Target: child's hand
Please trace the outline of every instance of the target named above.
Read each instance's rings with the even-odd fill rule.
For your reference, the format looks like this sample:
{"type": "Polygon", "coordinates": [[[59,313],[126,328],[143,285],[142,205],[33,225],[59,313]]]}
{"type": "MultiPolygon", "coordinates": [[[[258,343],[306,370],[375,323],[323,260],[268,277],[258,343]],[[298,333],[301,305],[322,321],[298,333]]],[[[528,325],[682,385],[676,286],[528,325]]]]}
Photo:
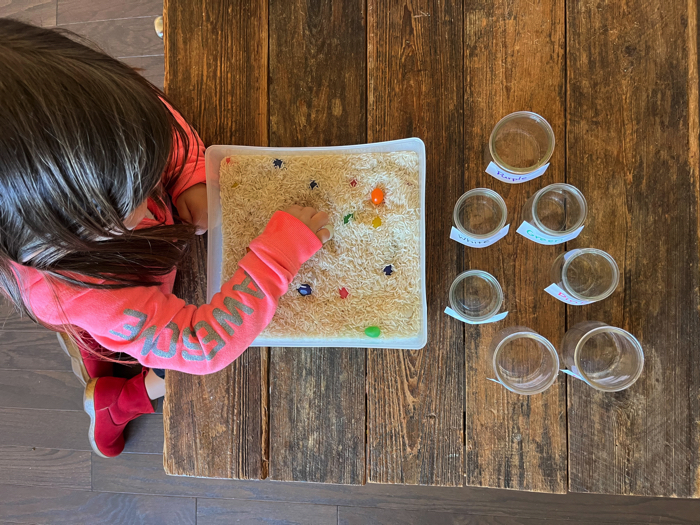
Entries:
{"type": "Polygon", "coordinates": [[[327,242],[330,238],[330,232],[328,229],[324,228],[328,223],[329,218],[326,212],[317,212],[317,210],[311,207],[307,207],[303,208],[297,205],[294,205],[283,211],[297,218],[313,231],[322,243],[327,242]]]}
{"type": "Polygon", "coordinates": [[[208,227],[208,209],[206,184],[200,183],[189,188],[180,194],[176,203],[176,208],[181,219],[185,222],[193,224],[197,227],[196,233],[200,235],[206,232],[208,227]]]}

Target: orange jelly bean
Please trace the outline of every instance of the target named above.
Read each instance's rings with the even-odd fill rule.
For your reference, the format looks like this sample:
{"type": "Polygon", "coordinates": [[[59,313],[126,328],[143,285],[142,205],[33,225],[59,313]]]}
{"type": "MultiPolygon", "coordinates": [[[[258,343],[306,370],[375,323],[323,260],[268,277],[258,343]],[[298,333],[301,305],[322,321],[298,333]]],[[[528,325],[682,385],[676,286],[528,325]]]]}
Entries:
{"type": "Polygon", "coordinates": [[[379,188],[375,188],[371,193],[371,198],[372,202],[376,205],[378,205],[382,203],[384,198],[384,194],[382,190],[379,188]]]}

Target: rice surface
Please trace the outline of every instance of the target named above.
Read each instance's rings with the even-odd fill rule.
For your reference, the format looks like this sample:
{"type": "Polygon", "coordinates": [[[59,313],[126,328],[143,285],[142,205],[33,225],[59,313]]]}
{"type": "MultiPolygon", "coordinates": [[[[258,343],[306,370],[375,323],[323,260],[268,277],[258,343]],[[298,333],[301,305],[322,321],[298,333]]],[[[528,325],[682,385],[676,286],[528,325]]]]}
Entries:
{"type": "Polygon", "coordinates": [[[420,211],[419,159],[415,152],[268,156],[241,155],[228,157],[222,161],[220,171],[223,246],[222,283],[233,275],[250,242],[260,234],[275,212],[296,204],[326,211],[334,228],[334,238],[300,268],[289,290],[280,300],[278,309],[270,324],[262,333],[261,337],[298,339],[311,338],[365,338],[364,329],[374,325],[381,329],[381,338],[403,338],[417,336],[421,327],[420,211]],[[370,199],[371,191],[379,186],[384,194],[384,201],[376,206],[370,199]],[[297,289],[307,283],[312,289],[311,295],[302,296],[297,289]],[[349,295],[343,300],[340,291],[344,287],[349,295]],[[391,266],[391,276],[385,273],[386,266],[391,266]]]}

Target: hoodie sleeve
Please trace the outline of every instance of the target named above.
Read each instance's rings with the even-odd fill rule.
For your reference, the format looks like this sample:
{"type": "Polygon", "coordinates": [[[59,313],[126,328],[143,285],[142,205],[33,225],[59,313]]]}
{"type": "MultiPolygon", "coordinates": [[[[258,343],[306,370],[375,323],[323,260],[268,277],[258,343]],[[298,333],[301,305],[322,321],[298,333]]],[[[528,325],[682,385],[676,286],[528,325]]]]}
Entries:
{"type": "MultiPolygon", "coordinates": [[[[61,300],[64,313],[70,323],[87,331],[96,341],[109,350],[130,354],[146,367],[172,369],[192,374],[208,374],[223,369],[240,355],[270,322],[276,310],[279,298],[287,291],[290,283],[302,264],[321,248],[321,242],[307,226],[293,216],[281,211],[275,213],[263,233],[250,244],[250,252],[240,261],[238,270],[208,304],[198,307],[191,305],[171,294],[165,294],[156,287],[140,287],[111,290],[86,289],[76,294],[75,288],[70,288],[70,295],[61,300]]],[[[34,304],[48,303],[32,298],[34,304]]],[[[59,295],[69,292],[62,288],[59,295]]]]}

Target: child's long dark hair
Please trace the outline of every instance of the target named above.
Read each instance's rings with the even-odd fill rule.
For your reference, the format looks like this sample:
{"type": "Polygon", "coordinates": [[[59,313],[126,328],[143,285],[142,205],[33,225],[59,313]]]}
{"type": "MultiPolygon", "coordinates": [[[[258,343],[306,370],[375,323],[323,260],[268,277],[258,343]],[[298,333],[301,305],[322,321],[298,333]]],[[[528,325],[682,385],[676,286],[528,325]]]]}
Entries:
{"type": "Polygon", "coordinates": [[[0,285],[18,309],[37,320],[28,304],[21,282],[15,278],[11,262],[40,269],[51,280],[63,280],[79,287],[108,288],[158,285],[158,278],[170,272],[180,260],[195,229],[188,225],[163,226],[130,231],[123,222],[148,196],[159,196],[161,175],[169,161],[184,165],[175,156],[174,140],[189,151],[187,135],[162,102],[163,94],[128,66],[57,31],[37,27],[9,19],[0,19],[0,285]]]}

